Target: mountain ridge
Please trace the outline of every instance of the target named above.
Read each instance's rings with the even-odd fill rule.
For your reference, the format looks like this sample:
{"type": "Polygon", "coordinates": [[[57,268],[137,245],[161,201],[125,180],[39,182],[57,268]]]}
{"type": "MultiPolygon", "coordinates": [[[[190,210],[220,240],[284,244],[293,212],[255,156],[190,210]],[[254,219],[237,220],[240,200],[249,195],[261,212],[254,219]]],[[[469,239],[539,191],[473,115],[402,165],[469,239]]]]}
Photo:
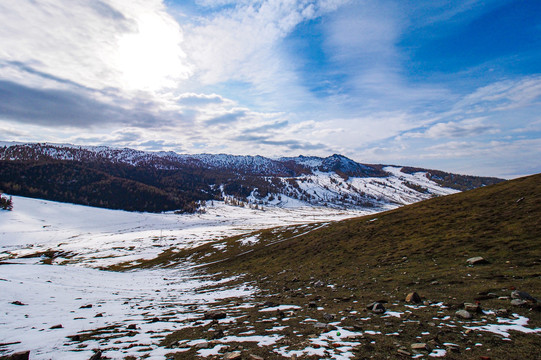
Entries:
{"type": "Polygon", "coordinates": [[[285,157],[274,159],[264,157],[221,154],[179,154],[172,152],[148,152],[126,148],[118,149],[105,146],[81,146],[65,144],[32,143],[28,144],[13,144],[0,142],[0,165],[4,175],[0,182],[0,189],[18,195],[66,201],[89,205],[139,211],[167,211],[172,210],[195,211],[203,201],[233,198],[238,203],[285,206],[299,205],[366,208],[384,208],[406,204],[432,197],[470,189],[503,181],[496,178],[459,175],[436,170],[359,163],[342,155],[334,154],[326,158],[310,156],[285,157]],[[128,204],[130,197],[140,201],[138,206],[128,204]],[[108,194],[106,198],[92,199],[102,193],[108,194]],[[116,192],[121,199],[115,200],[116,192]],[[56,167],[51,174],[50,167],[56,167]]]}

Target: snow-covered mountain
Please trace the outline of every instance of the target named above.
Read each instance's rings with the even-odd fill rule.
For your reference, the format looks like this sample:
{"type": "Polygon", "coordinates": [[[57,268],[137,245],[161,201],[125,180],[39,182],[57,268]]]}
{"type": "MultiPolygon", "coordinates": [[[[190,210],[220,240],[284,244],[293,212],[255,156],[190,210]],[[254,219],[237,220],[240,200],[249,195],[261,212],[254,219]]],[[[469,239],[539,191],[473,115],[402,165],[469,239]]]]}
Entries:
{"type": "Polygon", "coordinates": [[[324,158],[308,156],[288,157],[273,159],[260,156],[239,156],[223,154],[179,154],[172,152],[146,152],[126,148],[120,149],[103,146],[94,147],[59,144],[24,144],[0,143],[0,164],[3,175],[0,181],[0,189],[15,194],[114,208],[144,211],[158,211],[178,209],[194,210],[193,203],[208,200],[230,199],[239,204],[286,206],[322,206],[356,208],[384,208],[408,204],[435,196],[445,195],[502,181],[497,179],[451,174],[439,171],[397,166],[362,164],[338,154],[324,158]]]}

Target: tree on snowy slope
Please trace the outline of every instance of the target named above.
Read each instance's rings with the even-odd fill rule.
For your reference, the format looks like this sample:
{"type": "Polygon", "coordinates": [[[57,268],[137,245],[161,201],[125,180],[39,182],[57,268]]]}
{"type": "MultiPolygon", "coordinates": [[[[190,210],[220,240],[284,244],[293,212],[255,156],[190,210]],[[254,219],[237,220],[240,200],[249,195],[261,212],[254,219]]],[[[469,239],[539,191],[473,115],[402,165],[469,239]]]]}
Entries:
{"type": "Polygon", "coordinates": [[[13,204],[12,197],[7,198],[0,194],[0,209],[5,210],[11,211],[13,208],[13,204]]]}

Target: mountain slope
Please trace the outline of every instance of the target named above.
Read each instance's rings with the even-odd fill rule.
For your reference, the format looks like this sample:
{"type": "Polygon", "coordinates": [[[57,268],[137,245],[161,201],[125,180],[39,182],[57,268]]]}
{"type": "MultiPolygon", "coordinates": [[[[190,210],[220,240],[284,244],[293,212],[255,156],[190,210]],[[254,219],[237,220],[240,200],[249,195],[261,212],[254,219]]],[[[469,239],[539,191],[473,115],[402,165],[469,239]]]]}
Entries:
{"type": "MultiPolygon", "coordinates": [[[[204,268],[218,274],[244,274],[262,289],[258,301],[299,306],[294,315],[288,314],[289,331],[306,331],[302,324],[308,318],[343,329],[361,329],[372,336],[362,338],[358,355],[362,359],[370,353],[378,359],[403,357],[396,350],[412,354],[425,350],[412,351],[411,344],[424,342],[426,347],[437,350],[432,356],[444,354],[450,359],[479,358],[484,355],[496,359],[511,358],[534,358],[538,353],[538,342],[541,331],[541,316],[539,303],[526,301],[521,307],[511,304],[514,289],[526,292],[537,298],[541,297],[541,174],[466,192],[424,201],[387,212],[333,223],[271,229],[229,239],[222,243],[203,246],[193,251],[169,252],[140,266],[172,266],[186,258],[205,264],[204,268]],[[460,319],[455,313],[470,303],[477,303],[487,312],[473,312],[473,319],[460,319]],[[387,310],[382,316],[366,310],[366,305],[374,301],[382,302],[387,310]],[[404,303],[406,294],[417,291],[426,303],[419,305],[404,303]],[[465,260],[482,255],[489,263],[472,266],[465,260]]],[[[290,348],[306,346],[291,343],[290,348]]]]}
{"type": "MultiPolygon", "coordinates": [[[[439,266],[446,265],[460,266],[468,256],[482,255],[494,263],[504,264],[511,259],[515,264],[527,267],[539,267],[541,258],[541,175],[534,175],[479,189],[432,199],[378,214],[329,224],[317,231],[268,247],[263,243],[275,241],[280,234],[272,229],[256,234],[262,241],[255,246],[250,254],[237,258],[234,251],[242,251],[233,247],[230,253],[216,252],[216,259],[205,250],[206,258],[210,261],[227,258],[227,266],[235,269],[269,273],[292,266],[296,269],[303,268],[304,277],[322,275],[319,264],[326,264],[323,272],[332,277],[332,272],[339,268],[342,275],[347,274],[353,276],[361,266],[353,264],[357,261],[372,268],[400,263],[405,255],[412,263],[416,259],[424,261],[428,258],[439,266]],[[265,264],[264,268],[251,268],[259,264],[265,264]],[[339,266],[346,263],[353,266],[339,266]]],[[[283,233],[280,238],[288,238],[283,233]]]]}
{"type": "Polygon", "coordinates": [[[3,175],[0,179],[0,189],[13,194],[110,208],[143,211],[162,211],[176,209],[193,212],[201,201],[234,198],[236,203],[245,202],[260,205],[283,206],[328,206],[332,207],[381,210],[425,199],[504,181],[500,179],[450,174],[439,171],[379,165],[361,164],[337,154],[324,158],[303,156],[277,159],[271,159],[258,156],[237,156],[221,154],[182,155],[171,152],[150,153],[128,149],[116,149],[105,147],[86,147],[70,145],[35,144],[5,144],[0,149],[0,169],[3,175]],[[126,205],[127,196],[142,199],[136,204],[126,205]],[[113,196],[100,196],[100,193],[114,194],[118,192],[121,199],[117,199],[113,196]],[[48,168],[55,168],[53,176],[48,168]]]}

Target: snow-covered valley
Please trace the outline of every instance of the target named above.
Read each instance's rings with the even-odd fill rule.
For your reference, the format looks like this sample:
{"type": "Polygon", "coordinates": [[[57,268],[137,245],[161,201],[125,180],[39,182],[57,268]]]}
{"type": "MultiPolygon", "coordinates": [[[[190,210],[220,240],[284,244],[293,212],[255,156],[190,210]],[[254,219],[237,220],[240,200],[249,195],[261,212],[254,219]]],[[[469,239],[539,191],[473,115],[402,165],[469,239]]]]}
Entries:
{"type": "Polygon", "coordinates": [[[153,258],[164,250],[193,247],[229,236],[247,233],[257,229],[306,223],[337,220],[368,213],[359,211],[340,211],[324,208],[267,207],[263,210],[227,205],[217,202],[207,208],[206,213],[189,215],[136,213],[103,209],[13,196],[14,211],[0,213],[0,301],[2,305],[0,324],[0,345],[0,355],[4,352],[30,350],[34,359],[88,359],[98,348],[107,352],[108,357],[118,359],[131,355],[149,355],[151,359],[163,359],[168,351],[158,345],[168,333],[200,320],[210,304],[220,303],[223,309],[231,306],[228,299],[243,298],[248,300],[255,290],[253,286],[228,277],[218,280],[213,280],[187,262],[172,269],[144,269],[126,272],[105,271],[101,269],[115,264],[153,258]],[[88,337],[84,343],[70,340],[75,336],[88,337]]]}

